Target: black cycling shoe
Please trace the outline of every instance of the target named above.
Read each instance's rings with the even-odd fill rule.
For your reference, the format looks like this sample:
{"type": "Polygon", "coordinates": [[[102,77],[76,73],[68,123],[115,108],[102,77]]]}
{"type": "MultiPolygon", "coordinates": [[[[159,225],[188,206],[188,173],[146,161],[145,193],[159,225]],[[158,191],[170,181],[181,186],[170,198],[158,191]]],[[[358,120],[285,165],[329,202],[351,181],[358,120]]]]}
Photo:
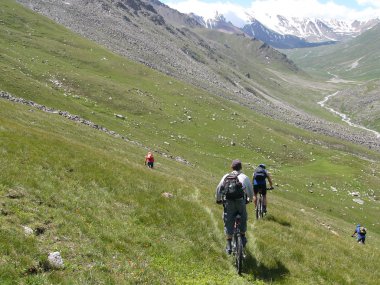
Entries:
{"type": "Polygon", "coordinates": [[[225,249],[227,254],[230,255],[232,251],[232,243],[231,245],[232,240],[228,239],[227,240],[226,249],[225,249]]]}

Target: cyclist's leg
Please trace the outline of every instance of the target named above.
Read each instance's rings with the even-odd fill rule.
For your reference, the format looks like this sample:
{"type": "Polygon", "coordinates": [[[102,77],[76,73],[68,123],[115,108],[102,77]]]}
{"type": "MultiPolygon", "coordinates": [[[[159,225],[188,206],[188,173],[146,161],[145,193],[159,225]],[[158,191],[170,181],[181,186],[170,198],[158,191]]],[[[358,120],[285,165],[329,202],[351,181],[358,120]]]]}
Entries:
{"type": "Polygon", "coordinates": [[[254,194],[253,201],[256,209],[257,205],[257,199],[258,189],[257,185],[254,185],[254,194]]]}
{"type": "Polygon", "coordinates": [[[235,218],[237,214],[237,210],[235,204],[233,200],[226,200],[224,210],[224,218],[225,232],[227,236],[231,236],[233,235],[233,231],[235,220],[235,218]]]}
{"type": "Polygon", "coordinates": [[[226,250],[229,255],[231,252],[231,242],[233,234],[234,229],[233,231],[235,221],[236,213],[236,208],[234,204],[234,201],[230,200],[226,200],[224,207],[224,222],[226,238],[226,250]]]}
{"type": "Polygon", "coordinates": [[[245,234],[247,229],[247,225],[248,215],[246,208],[246,204],[244,200],[238,200],[236,201],[237,203],[238,211],[241,217],[240,222],[240,231],[242,238],[243,245],[244,247],[247,242],[246,236],[245,234]]]}
{"type": "Polygon", "coordinates": [[[265,185],[261,188],[261,192],[263,196],[263,212],[266,213],[267,209],[267,194],[266,185],[265,185]]]}

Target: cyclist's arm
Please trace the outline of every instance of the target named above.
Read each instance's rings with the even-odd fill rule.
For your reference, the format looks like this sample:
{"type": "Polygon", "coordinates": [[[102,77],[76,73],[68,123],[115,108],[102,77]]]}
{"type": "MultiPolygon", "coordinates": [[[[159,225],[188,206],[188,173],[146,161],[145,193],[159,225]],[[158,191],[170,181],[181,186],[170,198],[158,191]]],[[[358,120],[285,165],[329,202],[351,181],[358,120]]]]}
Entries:
{"type": "Polygon", "coordinates": [[[270,187],[273,188],[273,185],[271,176],[269,172],[267,173],[267,177],[269,184],[270,187]]]}
{"type": "Polygon", "coordinates": [[[223,184],[223,182],[225,178],[228,174],[227,174],[223,176],[218,185],[216,188],[215,196],[216,200],[216,202],[218,202],[222,201],[223,197],[222,198],[221,188],[223,184]]]}
{"type": "Polygon", "coordinates": [[[245,176],[244,181],[241,183],[243,184],[245,188],[244,189],[246,194],[249,199],[249,201],[252,201],[253,197],[253,187],[249,177],[247,176],[245,176]]]}

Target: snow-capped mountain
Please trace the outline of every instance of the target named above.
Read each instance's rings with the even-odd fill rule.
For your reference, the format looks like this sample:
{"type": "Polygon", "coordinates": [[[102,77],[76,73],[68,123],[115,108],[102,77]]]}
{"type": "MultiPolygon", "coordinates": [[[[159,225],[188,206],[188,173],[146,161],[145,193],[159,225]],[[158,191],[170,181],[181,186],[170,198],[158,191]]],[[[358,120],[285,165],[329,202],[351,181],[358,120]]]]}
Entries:
{"type": "Polygon", "coordinates": [[[256,38],[276,48],[284,49],[316,46],[330,44],[350,38],[355,37],[374,26],[380,22],[379,18],[366,21],[361,21],[357,20],[351,21],[303,18],[287,17],[279,15],[274,16],[269,14],[261,15],[257,18],[248,14],[249,19],[248,23],[242,28],[238,28],[228,21],[223,15],[216,12],[214,19],[205,19],[194,14],[189,14],[192,18],[205,27],[231,33],[239,33],[243,32],[248,35],[256,38]]]}
{"type": "Polygon", "coordinates": [[[361,21],[357,20],[351,21],[347,21],[332,19],[319,19],[288,17],[280,15],[266,15],[258,17],[250,16],[251,23],[258,21],[264,25],[267,28],[281,35],[292,35],[304,39],[309,42],[340,41],[352,37],[354,37],[371,28],[380,22],[379,18],[366,21],[361,21]]]}
{"type": "Polygon", "coordinates": [[[204,18],[193,13],[190,13],[189,16],[195,20],[200,24],[210,29],[214,29],[229,33],[243,33],[241,29],[235,26],[230,22],[226,20],[225,16],[216,12],[214,18],[210,19],[204,19],[204,18]]]}
{"type": "Polygon", "coordinates": [[[270,29],[269,29],[260,22],[254,19],[253,18],[251,23],[243,27],[243,31],[248,35],[264,42],[273,47],[281,49],[288,49],[295,48],[310,47],[335,43],[334,41],[310,42],[303,38],[290,34],[285,34],[279,33],[270,29]]]}

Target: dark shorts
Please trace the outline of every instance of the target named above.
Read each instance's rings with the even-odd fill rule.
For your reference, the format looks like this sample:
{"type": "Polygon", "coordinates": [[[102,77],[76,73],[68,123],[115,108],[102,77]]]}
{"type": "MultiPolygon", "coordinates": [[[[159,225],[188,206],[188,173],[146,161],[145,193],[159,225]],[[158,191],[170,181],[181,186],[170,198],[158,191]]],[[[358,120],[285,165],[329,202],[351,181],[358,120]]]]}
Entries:
{"type": "Polygon", "coordinates": [[[149,168],[153,168],[153,164],[155,163],[152,162],[147,162],[147,164],[149,168]]]}
{"type": "Polygon", "coordinates": [[[232,236],[234,231],[234,229],[235,219],[238,214],[240,214],[241,218],[240,228],[241,232],[245,233],[247,229],[247,222],[248,216],[246,208],[246,204],[245,199],[241,198],[242,199],[230,200],[226,200],[224,206],[223,217],[225,228],[225,233],[230,236],[232,236]]]}
{"type": "Polygon", "coordinates": [[[263,194],[265,196],[267,192],[266,185],[254,185],[254,193],[256,196],[258,192],[259,194],[259,192],[263,194]]]}

